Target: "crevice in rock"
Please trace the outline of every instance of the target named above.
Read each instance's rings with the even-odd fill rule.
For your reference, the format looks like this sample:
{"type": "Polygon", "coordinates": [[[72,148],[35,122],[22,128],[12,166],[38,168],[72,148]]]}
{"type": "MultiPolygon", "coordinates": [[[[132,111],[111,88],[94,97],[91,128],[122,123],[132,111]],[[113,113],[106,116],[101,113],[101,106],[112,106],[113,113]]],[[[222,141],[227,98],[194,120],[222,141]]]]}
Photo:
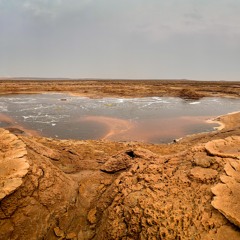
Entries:
{"type": "Polygon", "coordinates": [[[126,151],[126,154],[132,158],[133,160],[136,156],[136,155],[133,150],[130,150],[126,151]]]}

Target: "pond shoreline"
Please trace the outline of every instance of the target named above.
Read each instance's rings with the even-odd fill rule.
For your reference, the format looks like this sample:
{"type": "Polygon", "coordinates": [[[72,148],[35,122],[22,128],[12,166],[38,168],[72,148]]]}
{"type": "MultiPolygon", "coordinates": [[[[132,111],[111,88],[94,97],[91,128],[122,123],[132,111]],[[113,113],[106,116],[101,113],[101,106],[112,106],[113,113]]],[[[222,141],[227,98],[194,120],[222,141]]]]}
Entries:
{"type": "Polygon", "coordinates": [[[0,96],[1,103],[1,107],[9,117],[7,125],[11,125],[6,129],[16,129],[15,133],[20,132],[27,135],[42,136],[63,139],[86,139],[121,141],[137,141],[153,143],[168,143],[190,134],[213,131],[217,122],[206,120],[230,110],[235,111],[240,104],[237,100],[222,98],[204,98],[197,101],[193,100],[183,100],[179,98],[171,97],[155,97],[133,98],[90,98],[86,97],[70,96],[66,94],[53,92],[54,93],[36,94],[15,94],[0,96]],[[18,132],[15,124],[20,128],[18,132]],[[216,124],[212,128],[210,124],[216,124]]]}

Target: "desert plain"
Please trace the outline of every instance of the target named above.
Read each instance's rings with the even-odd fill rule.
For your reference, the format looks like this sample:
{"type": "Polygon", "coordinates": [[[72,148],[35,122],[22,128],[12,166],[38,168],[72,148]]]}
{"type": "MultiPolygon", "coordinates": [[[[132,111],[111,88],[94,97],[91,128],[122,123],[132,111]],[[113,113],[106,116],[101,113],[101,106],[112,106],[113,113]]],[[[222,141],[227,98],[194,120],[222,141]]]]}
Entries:
{"type": "MultiPolygon", "coordinates": [[[[169,144],[154,144],[138,142],[122,142],[103,140],[62,140],[38,136],[27,129],[0,129],[0,239],[129,239],[195,239],[205,239],[230,240],[240,239],[240,111],[222,116],[216,116],[215,121],[222,127],[211,132],[191,135],[169,144]]],[[[198,99],[206,97],[240,98],[240,82],[218,81],[162,80],[66,80],[0,79],[0,94],[11,94],[55,92],[61,92],[93,98],[110,97],[143,97],[162,96],[179,97],[185,99],[198,99]]],[[[8,120],[6,115],[0,115],[0,120],[8,120]]]]}

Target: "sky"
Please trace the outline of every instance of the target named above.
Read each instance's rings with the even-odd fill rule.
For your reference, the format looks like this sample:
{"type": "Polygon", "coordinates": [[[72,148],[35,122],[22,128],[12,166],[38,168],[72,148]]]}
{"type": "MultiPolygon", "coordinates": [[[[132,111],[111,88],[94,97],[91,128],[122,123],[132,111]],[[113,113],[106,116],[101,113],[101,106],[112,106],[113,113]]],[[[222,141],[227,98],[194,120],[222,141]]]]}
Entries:
{"type": "Polygon", "coordinates": [[[86,78],[174,79],[219,80],[240,80],[240,0],[0,0],[0,77],[41,77],[86,78]]]}

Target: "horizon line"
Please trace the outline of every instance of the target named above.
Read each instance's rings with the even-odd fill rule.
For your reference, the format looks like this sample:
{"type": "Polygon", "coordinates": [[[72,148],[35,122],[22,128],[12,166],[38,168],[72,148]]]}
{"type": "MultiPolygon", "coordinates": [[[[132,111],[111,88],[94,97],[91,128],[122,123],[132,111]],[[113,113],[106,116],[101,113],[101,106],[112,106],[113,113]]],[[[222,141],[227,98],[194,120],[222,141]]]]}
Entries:
{"type": "Polygon", "coordinates": [[[7,76],[9,77],[0,77],[0,80],[143,80],[148,81],[146,80],[153,81],[161,81],[165,80],[169,81],[173,80],[178,81],[229,81],[236,82],[240,81],[240,80],[236,80],[216,79],[198,79],[180,78],[105,78],[99,77],[101,78],[93,77],[82,77],[78,78],[64,77],[11,77],[7,76]]]}

